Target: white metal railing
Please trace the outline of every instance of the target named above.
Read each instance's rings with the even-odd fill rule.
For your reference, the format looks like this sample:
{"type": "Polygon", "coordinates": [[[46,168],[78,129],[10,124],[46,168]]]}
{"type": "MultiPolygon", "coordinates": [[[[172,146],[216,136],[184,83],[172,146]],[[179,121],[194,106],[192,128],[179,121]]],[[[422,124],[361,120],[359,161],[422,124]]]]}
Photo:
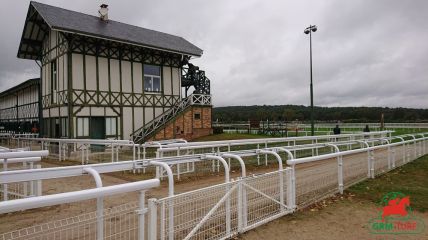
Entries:
{"type": "MultiPolygon", "coordinates": [[[[142,181],[84,190],[50,195],[31,198],[0,202],[0,214],[31,209],[68,203],[78,202],[91,199],[100,199],[97,202],[97,211],[93,218],[82,222],[79,217],[78,226],[70,227],[74,224],[67,221],[59,228],[52,231],[47,231],[48,229],[43,229],[46,231],[41,231],[37,228],[30,231],[16,231],[0,235],[0,239],[56,239],[60,236],[74,236],[80,239],[94,239],[101,240],[106,238],[112,239],[124,233],[129,236],[129,232],[132,232],[138,229],[138,234],[132,234],[137,236],[135,239],[143,240],[145,232],[145,214],[147,211],[145,205],[145,192],[152,188],[158,187],[160,183],[158,179],[151,179],[142,181]],[[113,224],[109,214],[105,214],[103,203],[103,198],[109,196],[132,192],[140,192],[138,208],[129,213],[137,218],[135,226],[129,222],[129,217],[127,217],[128,222],[122,229],[115,226],[108,231],[106,229],[108,222],[105,221],[108,216],[109,224],[113,224]],[[109,233],[106,237],[104,233],[109,233]],[[9,236],[12,238],[7,238],[9,236]]],[[[124,214],[120,206],[114,209],[118,209],[124,214]]]]}
{"type": "Polygon", "coordinates": [[[128,157],[121,156],[123,158],[134,159],[138,159],[137,155],[140,153],[140,145],[136,144],[128,140],[104,139],[66,139],[44,138],[23,138],[16,138],[16,145],[20,147],[24,147],[32,149],[49,150],[49,155],[48,157],[57,159],[60,161],[69,160],[73,161],[80,160],[81,164],[88,164],[89,160],[102,162],[110,160],[112,162],[120,160],[119,154],[122,154],[128,157]]]}
{"type": "Polygon", "coordinates": [[[238,179],[232,182],[213,186],[157,200],[150,199],[158,209],[159,216],[153,217],[151,226],[158,226],[158,229],[153,231],[150,239],[188,239],[192,238],[217,239],[222,239],[230,237],[293,211],[297,208],[303,207],[336,192],[342,193],[343,189],[368,177],[374,177],[377,170],[381,170],[382,165],[376,165],[375,162],[386,162],[387,171],[393,169],[393,165],[400,162],[392,157],[393,150],[412,147],[417,148],[409,158],[404,158],[403,164],[415,159],[426,153],[426,148],[428,137],[423,137],[405,141],[374,146],[365,145],[362,149],[347,150],[342,152],[331,142],[331,146],[335,148],[335,153],[290,160],[286,162],[292,167],[265,174],[238,179]],[[294,166],[321,161],[326,164],[319,164],[300,170],[294,166]],[[345,173],[344,169],[361,173],[357,181],[354,180],[348,184],[355,176],[350,176],[345,173]],[[175,210],[172,214],[167,210],[172,204],[175,210]],[[257,188],[247,186],[252,180],[257,188]],[[252,209],[256,213],[250,218],[252,209]],[[362,165],[362,172],[357,168],[362,165]],[[354,163],[363,163],[358,165],[354,163]]]}
{"type": "MultiPolygon", "coordinates": [[[[12,170],[19,169],[30,169],[39,168],[42,166],[38,163],[41,159],[41,157],[45,156],[49,153],[46,151],[11,151],[7,152],[0,152],[0,163],[2,166],[2,170],[0,173],[5,173],[12,170]]],[[[16,199],[42,195],[41,194],[41,181],[37,180],[38,181],[13,182],[9,184],[0,180],[0,195],[1,201],[7,201],[11,199],[16,199]]]]}
{"type": "MultiPolygon", "coordinates": [[[[427,152],[428,137],[423,134],[385,139],[362,139],[353,141],[361,145],[359,148],[347,149],[349,142],[340,142],[320,143],[312,146],[314,150],[309,152],[316,154],[316,150],[322,143],[326,147],[333,148],[332,152],[300,158],[293,157],[294,148],[276,147],[261,149],[253,149],[249,154],[263,155],[269,154],[278,161],[279,170],[259,175],[245,176],[245,161],[235,157],[244,156],[249,153],[227,152],[214,155],[186,156],[156,159],[156,162],[162,162],[168,165],[188,159],[211,160],[223,162],[225,171],[225,183],[180,194],[175,195],[169,190],[169,196],[161,199],[148,199],[148,209],[138,208],[147,214],[147,224],[131,227],[143,232],[147,229],[149,239],[166,238],[170,239],[191,238],[220,239],[227,238],[260,225],[305,206],[330,194],[337,192],[341,193],[343,189],[368,177],[373,177],[417,158],[427,152]],[[231,157],[240,163],[242,170],[241,176],[236,179],[229,181],[230,162],[226,160],[231,157]],[[291,167],[285,169],[281,168],[283,160],[280,156],[281,151],[287,154],[287,162],[291,167]]],[[[145,167],[151,160],[139,160],[111,163],[57,168],[14,171],[0,173],[0,183],[9,183],[15,181],[27,181],[36,179],[72,176],[78,176],[92,171],[87,168],[93,169],[97,174],[113,170],[140,168],[145,167]]],[[[95,228],[100,228],[100,220],[90,220],[95,224],[91,231],[100,232],[95,228]]],[[[310,146],[293,146],[302,149],[310,149],[310,146]]],[[[17,208],[24,210],[27,203],[17,208]]],[[[145,205],[144,201],[133,206],[145,205]]],[[[94,239],[96,235],[91,235],[90,239],[94,239]]],[[[129,225],[124,228],[129,232],[129,225]]],[[[170,171],[168,179],[172,179],[170,171]]],[[[3,205],[0,204],[0,213],[3,205]]],[[[13,202],[18,200],[7,201],[13,202]]]]}

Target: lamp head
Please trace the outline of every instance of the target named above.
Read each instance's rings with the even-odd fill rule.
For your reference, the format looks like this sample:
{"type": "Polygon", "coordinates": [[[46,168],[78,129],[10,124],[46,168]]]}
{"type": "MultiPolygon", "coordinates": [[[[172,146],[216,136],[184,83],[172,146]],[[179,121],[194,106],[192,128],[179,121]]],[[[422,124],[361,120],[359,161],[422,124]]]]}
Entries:
{"type": "Polygon", "coordinates": [[[308,28],[304,30],[305,35],[306,34],[309,34],[310,32],[310,30],[308,28]]]}
{"type": "Polygon", "coordinates": [[[314,25],[311,29],[314,33],[315,32],[317,31],[317,26],[314,25]]]}

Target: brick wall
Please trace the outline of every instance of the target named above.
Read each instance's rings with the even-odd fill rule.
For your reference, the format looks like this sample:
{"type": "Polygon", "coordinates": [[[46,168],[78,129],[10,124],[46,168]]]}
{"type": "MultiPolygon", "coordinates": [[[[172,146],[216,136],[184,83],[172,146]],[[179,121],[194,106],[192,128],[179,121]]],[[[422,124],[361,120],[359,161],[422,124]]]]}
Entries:
{"type": "Polygon", "coordinates": [[[182,138],[187,140],[191,140],[199,137],[206,136],[212,134],[212,107],[202,107],[192,106],[184,112],[180,114],[175,118],[166,124],[164,128],[157,131],[154,137],[150,137],[149,141],[167,139],[182,138]],[[195,115],[200,118],[199,119],[195,118],[195,115]]]}

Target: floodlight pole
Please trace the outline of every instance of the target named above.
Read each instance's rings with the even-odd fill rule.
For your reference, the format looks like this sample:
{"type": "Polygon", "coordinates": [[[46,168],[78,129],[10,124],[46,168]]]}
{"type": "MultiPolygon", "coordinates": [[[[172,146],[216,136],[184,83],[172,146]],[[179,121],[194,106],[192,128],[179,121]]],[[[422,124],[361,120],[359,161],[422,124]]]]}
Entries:
{"type": "Polygon", "coordinates": [[[314,33],[317,29],[318,28],[314,25],[310,25],[309,27],[305,29],[304,33],[307,34],[309,34],[310,40],[310,91],[311,109],[311,135],[314,136],[314,115],[313,96],[313,84],[312,65],[312,43],[311,36],[312,30],[314,33]]]}

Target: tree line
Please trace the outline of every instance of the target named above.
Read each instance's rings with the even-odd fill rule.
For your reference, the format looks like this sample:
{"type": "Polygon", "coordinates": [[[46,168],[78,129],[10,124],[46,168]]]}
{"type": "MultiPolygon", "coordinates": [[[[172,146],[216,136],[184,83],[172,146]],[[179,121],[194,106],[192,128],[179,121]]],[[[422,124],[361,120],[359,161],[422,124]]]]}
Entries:
{"type": "MultiPolygon", "coordinates": [[[[340,121],[343,122],[380,122],[382,113],[384,115],[384,122],[428,122],[428,109],[397,108],[379,107],[322,107],[314,106],[315,121],[330,122],[340,121]]],[[[256,105],[254,106],[240,106],[218,107],[213,108],[213,121],[226,122],[231,122],[255,120],[284,121],[310,121],[310,107],[298,105],[276,105],[272,106],[266,105],[260,106],[256,105]]]]}

